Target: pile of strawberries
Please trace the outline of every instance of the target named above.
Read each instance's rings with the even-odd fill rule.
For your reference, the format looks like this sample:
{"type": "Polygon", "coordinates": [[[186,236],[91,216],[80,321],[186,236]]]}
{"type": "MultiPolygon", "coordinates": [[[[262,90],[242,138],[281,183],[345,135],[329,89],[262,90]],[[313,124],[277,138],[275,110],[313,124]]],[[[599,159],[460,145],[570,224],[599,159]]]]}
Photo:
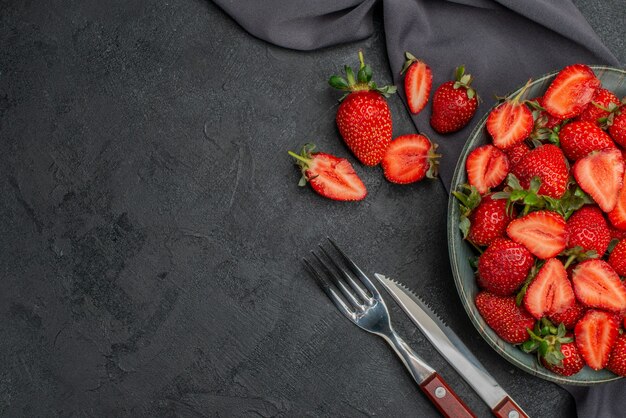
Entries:
{"type": "MultiPolygon", "coordinates": [[[[392,118],[386,99],[397,90],[395,86],[378,87],[372,80],[372,69],[364,63],[363,54],[359,52],[360,67],[356,74],[350,66],[344,66],[345,76],[331,76],[328,82],[332,87],[345,92],[336,115],[336,123],[342,139],[357,159],[366,166],[382,165],[385,178],[392,183],[407,184],[419,181],[426,177],[436,178],[439,154],[435,153],[437,146],[422,134],[401,135],[392,141],[392,118]]],[[[355,201],[364,199],[367,194],[366,187],[348,160],[325,153],[313,152],[315,146],[307,143],[299,154],[289,151],[302,171],[301,187],[309,183],[318,194],[334,200],[355,201]]],[[[475,114],[478,103],[476,93],[470,86],[472,79],[470,75],[465,73],[463,66],[456,70],[456,79],[442,84],[436,90],[433,96],[431,126],[439,133],[450,133],[463,128],[475,114]]],[[[406,52],[406,62],[402,71],[405,75],[404,85],[409,109],[414,114],[421,112],[428,102],[432,85],[432,71],[425,63],[406,52]]]]}
{"type": "Polygon", "coordinates": [[[555,373],[567,376],[577,373],[586,365],[595,370],[606,369],[626,377],[626,286],[622,280],[626,274],[626,102],[604,87],[589,67],[577,64],[563,68],[551,83],[543,96],[530,100],[524,99],[528,85],[515,97],[502,102],[490,112],[485,125],[493,143],[473,149],[466,161],[468,183],[453,193],[461,203],[461,225],[465,238],[481,253],[475,262],[480,291],[475,298],[475,305],[485,321],[501,338],[529,353],[536,353],[544,366],[555,373]]]}

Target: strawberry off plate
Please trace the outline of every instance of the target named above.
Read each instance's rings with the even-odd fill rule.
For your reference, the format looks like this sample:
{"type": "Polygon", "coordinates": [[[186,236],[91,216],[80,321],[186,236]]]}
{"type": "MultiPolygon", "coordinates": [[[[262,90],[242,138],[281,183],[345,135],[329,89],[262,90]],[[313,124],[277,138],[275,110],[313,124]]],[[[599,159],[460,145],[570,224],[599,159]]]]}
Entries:
{"type": "MultiPolygon", "coordinates": [[[[488,326],[479,313],[474,302],[475,297],[479,290],[474,276],[474,272],[468,260],[475,255],[475,251],[469,243],[464,240],[459,228],[459,207],[458,202],[454,197],[450,197],[448,207],[448,242],[451,265],[456,287],[464,307],[471,321],[482,336],[493,348],[497,352],[507,360],[528,373],[557,383],[579,385],[593,385],[619,379],[621,378],[607,370],[595,371],[586,366],[578,373],[570,377],[561,376],[551,372],[538,363],[536,355],[523,353],[519,348],[504,341],[488,326]]],[[[465,167],[467,155],[475,148],[490,143],[489,135],[485,127],[488,111],[472,132],[466,144],[457,163],[451,186],[453,190],[458,190],[459,186],[468,182],[465,167]]],[[[626,71],[608,67],[590,66],[602,83],[603,87],[612,91],[620,98],[626,96],[626,71]]],[[[526,97],[532,98],[543,95],[558,71],[538,78],[530,85],[526,97]]],[[[511,94],[511,97],[515,96],[518,91],[511,94]]]]}

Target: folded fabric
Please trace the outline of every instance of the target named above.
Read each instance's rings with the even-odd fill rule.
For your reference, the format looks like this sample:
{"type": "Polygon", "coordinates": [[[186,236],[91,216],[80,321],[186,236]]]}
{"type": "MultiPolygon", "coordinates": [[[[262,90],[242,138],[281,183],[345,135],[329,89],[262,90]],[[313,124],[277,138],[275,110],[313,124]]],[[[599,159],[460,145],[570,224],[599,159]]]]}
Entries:
{"type": "MultiPolygon", "coordinates": [[[[456,0],[444,1],[422,0],[382,0],[387,50],[395,84],[401,86],[400,70],[403,64],[405,51],[409,51],[429,64],[433,71],[433,86],[451,79],[456,66],[464,64],[467,72],[474,76],[473,86],[482,98],[477,115],[484,114],[494,103],[493,97],[510,93],[529,79],[574,63],[598,64],[620,66],[619,62],[602,43],[571,0],[456,0]]],[[[260,2],[251,0],[214,0],[217,4],[253,35],[279,46],[302,50],[308,50],[366,38],[374,32],[373,15],[377,1],[373,0],[325,0],[317,1],[269,0],[260,2]]],[[[568,388],[576,400],[579,417],[621,416],[620,411],[626,410],[626,382],[619,382],[588,388],[568,388]]],[[[449,190],[455,164],[472,127],[478,122],[478,116],[466,128],[456,133],[440,137],[429,126],[430,107],[412,117],[417,129],[438,143],[442,154],[440,174],[445,187],[449,190]]]]}

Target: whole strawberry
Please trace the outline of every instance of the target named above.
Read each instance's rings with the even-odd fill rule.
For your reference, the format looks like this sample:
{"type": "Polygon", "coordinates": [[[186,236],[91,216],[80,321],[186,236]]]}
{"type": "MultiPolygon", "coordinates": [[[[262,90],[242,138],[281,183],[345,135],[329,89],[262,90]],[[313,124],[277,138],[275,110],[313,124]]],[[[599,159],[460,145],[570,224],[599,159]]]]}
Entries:
{"type": "Polygon", "coordinates": [[[511,173],[515,175],[524,189],[529,189],[532,178],[536,176],[540,178],[541,182],[539,193],[556,199],[560,199],[566,191],[569,177],[569,172],[564,154],[559,147],[551,144],[547,144],[538,147],[523,156],[519,163],[512,168],[511,173]]]}
{"type": "Polygon", "coordinates": [[[586,205],[574,213],[567,221],[568,243],[567,248],[581,247],[583,251],[595,251],[598,256],[602,257],[608,248],[611,238],[607,222],[601,210],[596,205],[586,205]]]}
{"type": "Polygon", "coordinates": [[[507,297],[499,296],[483,291],[478,293],[475,299],[475,304],[480,314],[491,329],[502,339],[512,344],[520,344],[527,341],[530,337],[526,329],[532,329],[536,320],[522,308],[517,305],[514,296],[507,297]]]}
{"type": "Polygon", "coordinates": [[[609,129],[609,133],[615,142],[621,146],[626,148],[626,110],[623,105],[620,113],[615,115],[610,123],[609,129]]]}
{"type": "Polygon", "coordinates": [[[364,63],[363,54],[359,52],[360,67],[356,77],[351,67],[345,66],[346,79],[340,76],[333,76],[328,80],[331,86],[340,90],[348,92],[342,99],[336,115],[336,123],[341,136],[347,145],[361,163],[368,166],[374,166],[380,163],[392,138],[392,123],[391,114],[385,98],[396,91],[396,86],[378,87],[372,80],[372,69],[364,63]]]}
{"type": "Polygon", "coordinates": [[[575,161],[586,156],[593,151],[600,150],[611,147],[615,147],[613,140],[597,124],[587,121],[574,121],[563,126],[558,135],[561,147],[566,157],[571,161],[575,161]]]}
{"type": "Polygon", "coordinates": [[[506,234],[506,229],[508,225],[516,216],[516,211],[513,207],[511,213],[507,213],[507,201],[504,199],[493,199],[491,195],[487,195],[482,198],[480,203],[472,213],[469,218],[470,224],[467,239],[476,245],[483,246],[488,246],[497,238],[503,238],[506,234]]]}
{"type": "Polygon", "coordinates": [[[626,376],[626,334],[622,334],[618,336],[618,337],[612,348],[609,362],[607,368],[614,373],[621,376],[626,376]]]}
{"type": "Polygon", "coordinates": [[[575,304],[569,308],[561,312],[552,314],[548,317],[554,324],[558,325],[562,323],[567,330],[573,330],[576,324],[582,317],[586,311],[586,309],[583,305],[576,301],[575,304]]]}
{"type": "Polygon", "coordinates": [[[626,239],[621,239],[623,240],[619,241],[610,254],[608,261],[611,266],[620,277],[626,277],[626,239]]]}
{"type": "Polygon", "coordinates": [[[610,113],[608,109],[612,103],[616,105],[620,105],[620,100],[615,94],[608,90],[600,87],[596,92],[595,95],[590,103],[586,105],[582,112],[577,118],[577,120],[591,122],[595,124],[600,124],[599,119],[608,117],[610,113]]]}
{"type": "Polygon", "coordinates": [[[472,79],[471,75],[465,73],[464,65],[456,68],[455,77],[455,81],[449,81],[444,83],[437,88],[433,96],[432,107],[432,112],[430,123],[433,129],[441,134],[455,132],[467,125],[474,115],[478,106],[477,96],[475,90],[470,86],[472,79]]]}
{"type": "Polygon", "coordinates": [[[524,282],[534,262],[532,254],[522,245],[514,242],[508,239],[500,238],[496,238],[480,257],[478,263],[478,277],[477,281],[480,287],[493,294],[501,296],[508,296],[513,294],[524,282]]]}
{"type": "Polygon", "coordinates": [[[548,369],[557,374],[564,376],[571,376],[579,372],[584,366],[584,362],[574,341],[571,341],[566,343],[561,343],[560,348],[563,357],[559,364],[552,364],[544,358],[542,358],[542,364],[548,369]]]}

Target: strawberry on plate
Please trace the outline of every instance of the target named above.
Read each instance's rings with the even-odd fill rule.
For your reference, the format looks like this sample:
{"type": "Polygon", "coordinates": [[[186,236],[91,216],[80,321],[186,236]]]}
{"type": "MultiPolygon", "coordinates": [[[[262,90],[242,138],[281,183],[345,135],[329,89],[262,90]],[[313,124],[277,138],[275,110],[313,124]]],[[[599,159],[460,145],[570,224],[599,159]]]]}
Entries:
{"type": "Polygon", "coordinates": [[[573,248],[580,246],[583,251],[594,250],[598,256],[603,256],[607,249],[611,240],[611,237],[607,222],[602,212],[597,206],[591,205],[586,205],[575,212],[567,221],[568,241],[567,248],[573,248]]]}
{"type": "Polygon", "coordinates": [[[586,309],[583,305],[576,301],[573,306],[571,306],[563,311],[558,313],[553,313],[549,315],[549,319],[554,323],[558,325],[562,323],[565,328],[569,330],[573,329],[578,321],[583,316],[586,311],[586,309]]]}
{"type": "Polygon", "coordinates": [[[469,217],[470,225],[467,236],[467,239],[476,245],[481,246],[488,246],[497,238],[503,238],[506,234],[506,229],[508,225],[516,216],[515,208],[512,208],[512,212],[508,213],[507,208],[507,201],[504,199],[493,199],[491,195],[486,195],[481,200],[479,204],[471,213],[469,217]]]}
{"type": "Polygon", "coordinates": [[[615,147],[615,144],[608,134],[600,128],[597,124],[587,121],[576,121],[565,124],[559,132],[559,137],[560,145],[566,157],[571,161],[575,161],[586,156],[593,151],[601,150],[605,148],[615,147]]]}
{"type": "Polygon", "coordinates": [[[610,354],[610,359],[607,368],[614,373],[620,376],[626,376],[626,334],[622,334],[617,337],[617,339],[614,344],[610,354]]]}
{"type": "Polygon", "coordinates": [[[551,115],[562,119],[571,118],[579,115],[583,110],[592,100],[601,83],[595,75],[592,69],[585,65],[581,64],[575,64],[564,68],[559,72],[548,88],[543,97],[543,106],[551,115]]]}
{"type": "Polygon", "coordinates": [[[526,329],[532,329],[536,320],[521,307],[517,305],[513,296],[507,297],[499,296],[483,291],[478,293],[475,299],[475,304],[480,314],[491,329],[502,339],[512,344],[520,344],[529,339],[529,335],[526,329]]]}
{"type": "Polygon", "coordinates": [[[623,105],[621,108],[621,113],[615,115],[610,124],[609,129],[609,133],[615,142],[619,144],[621,147],[626,148],[626,109],[623,105]]]}
{"type": "Polygon", "coordinates": [[[534,262],[533,256],[524,246],[507,239],[501,238],[496,238],[480,257],[478,263],[478,274],[477,281],[480,287],[493,294],[501,296],[508,296],[513,294],[524,282],[534,262]]]}
{"type": "Polygon", "coordinates": [[[493,144],[500,149],[506,149],[520,143],[526,139],[532,131],[534,124],[533,115],[530,109],[521,99],[525,93],[530,84],[530,80],[514,98],[505,101],[492,110],[489,114],[486,121],[486,127],[493,140],[493,144]]]}
{"type": "Polygon", "coordinates": [[[626,277],[626,239],[623,239],[617,243],[610,254],[608,262],[614,270],[619,276],[626,277]]]}
{"type": "Polygon", "coordinates": [[[567,273],[562,263],[557,258],[552,258],[546,261],[528,287],[524,295],[523,302],[526,309],[534,318],[539,319],[545,316],[560,313],[575,305],[575,296],[570,282],[567,277],[567,273]]]}
{"type": "Polygon", "coordinates": [[[380,163],[392,138],[392,119],[386,98],[397,90],[394,86],[377,87],[372,80],[372,71],[369,65],[364,65],[363,54],[359,51],[360,67],[356,79],[353,71],[349,66],[345,66],[346,78],[335,76],[330,77],[329,84],[333,87],[348,93],[343,98],[336,114],[336,123],[341,136],[348,147],[362,164],[369,166],[374,166],[380,163]]]}
{"type": "Polygon", "coordinates": [[[406,97],[410,112],[414,114],[421,112],[426,105],[428,101],[432,85],[432,72],[429,66],[424,62],[418,59],[409,52],[405,52],[406,61],[401,72],[405,74],[404,84],[406,97]]]}
{"type": "Polygon", "coordinates": [[[465,73],[465,68],[462,65],[455,70],[455,81],[449,81],[439,86],[434,92],[432,106],[432,112],[430,120],[430,124],[435,131],[442,134],[458,131],[467,125],[474,115],[478,106],[477,96],[475,90],[470,86],[472,79],[471,75],[465,73]]]}
{"type": "Polygon", "coordinates": [[[624,175],[622,182],[622,187],[617,198],[617,202],[613,210],[608,213],[608,217],[610,222],[615,229],[612,233],[612,237],[626,237],[626,168],[625,166],[624,175]]]}
{"type": "Polygon", "coordinates": [[[487,193],[490,188],[498,186],[506,177],[509,172],[509,162],[505,153],[492,145],[484,145],[473,150],[468,156],[466,162],[466,167],[469,184],[476,187],[479,193],[483,194],[487,193]]]}
{"type": "Polygon", "coordinates": [[[437,174],[438,160],[440,155],[436,153],[437,145],[431,143],[429,139],[423,135],[417,134],[410,134],[401,136],[392,141],[385,154],[382,163],[385,178],[391,182],[401,184],[406,184],[418,181],[426,177],[431,178],[435,178],[437,174]]]}
{"type": "Polygon", "coordinates": [[[573,165],[572,170],[575,179],[582,189],[591,196],[604,212],[610,212],[614,209],[618,202],[619,193],[622,188],[624,173],[624,162],[621,152],[616,148],[607,148],[602,150],[593,152],[585,157],[580,159],[573,165]]]}
{"type": "Polygon", "coordinates": [[[518,164],[525,155],[528,154],[531,150],[530,146],[524,141],[508,148],[504,150],[504,151],[507,156],[509,160],[510,166],[511,168],[518,164]]]}
{"type": "Polygon", "coordinates": [[[603,88],[599,88],[591,101],[588,105],[587,104],[581,113],[576,119],[580,121],[587,121],[598,125],[600,124],[599,119],[608,117],[610,113],[608,109],[611,104],[617,105],[621,104],[619,98],[612,92],[603,88]]]}
{"type": "Polygon", "coordinates": [[[569,173],[565,156],[559,147],[551,144],[547,144],[538,147],[528,153],[522,157],[518,164],[511,168],[511,173],[515,175],[524,189],[529,189],[531,181],[533,177],[539,177],[541,181],[541,185],[539,189],[539,194],[545,195],[556,199],[560,199],[566,191],[569,177],[569,173]]]}
{"type": "Polygon", "coordinates": [[[289,150],[289,155],[295,158],[297,164],[303,173],[299,185],[304,186],[308,182],[316,193],[333,200],[346,201],[356,201],[364,199],[367,194],[366,187],[356,173],[348,160],[324,153],[312,153],[315,146],[310,144],[306,144],[299,155],[289,150]]]}
{"type": "Polygon", "coordinates": [[[554,373],[564,376],[571,376],[579,372],[584,366],[584,362],[578,350],[575,341],[565,342],[560,344],[560,351],[563,356],[559,364],[552,364],[543,358],[542,359],[542,365],[554,373]]]}
{"type": "Polygon", "coordinates": [[[618,275],[606,261],[598,259],[594,259],[584,261],[577,265],[572,272],[572,282],[576,298],[584,305],[588,307],[602,309],[618,313],[621,312],[626,312],[626,288],[621,281],[618,275]]]}
{"type": "Polygon", "coordinates": [[[619,334],[619,323],[616,315],[606,312],[598,310],[589,310],[577,324],[575,328],[575,339],[578,350],[588,366],[595,370],[600,370],[608,365],[611,352],[619,334]]]}
{"type": "Polygon", "coordinates": [[[514,241],[523,245],[533,254],[541,259],[547,259],[555,257],[566,248],[567,237],[566,222],[562,216],[554,212],[542,210],[530,213],[520,218],[513,220],[507,228],[507,235],[514,241]]]}

